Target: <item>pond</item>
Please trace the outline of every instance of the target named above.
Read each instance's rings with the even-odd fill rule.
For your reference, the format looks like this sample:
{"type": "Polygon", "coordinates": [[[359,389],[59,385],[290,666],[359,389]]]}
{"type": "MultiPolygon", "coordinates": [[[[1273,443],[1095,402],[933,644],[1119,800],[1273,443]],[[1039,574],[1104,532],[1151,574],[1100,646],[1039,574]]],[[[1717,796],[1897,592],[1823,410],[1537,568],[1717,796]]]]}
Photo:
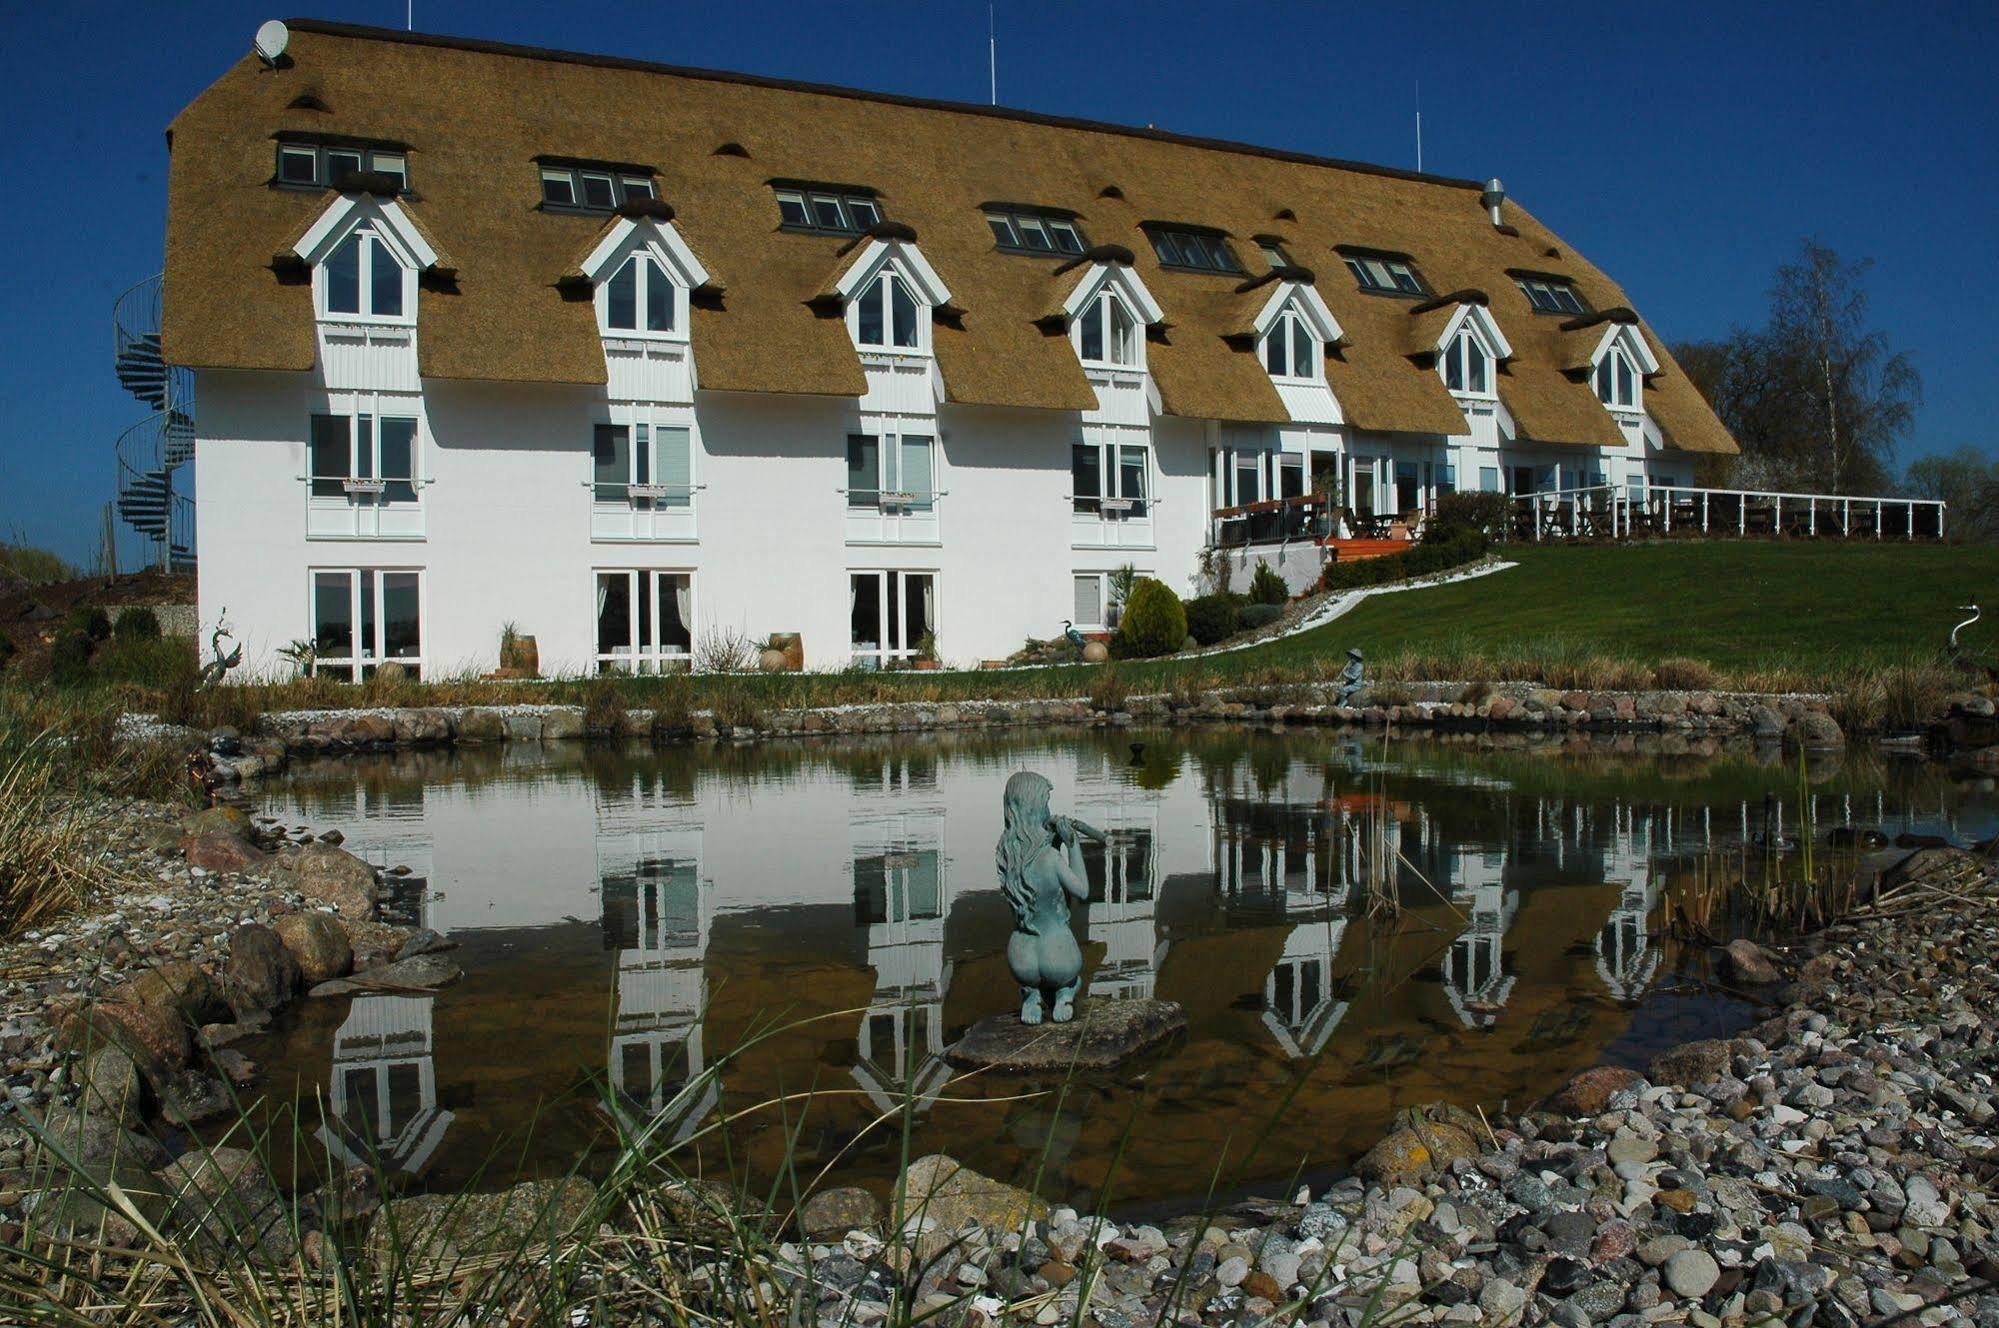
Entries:
{"type": "Polygon", "coordinates": [[[560,1172],[605,1145],[607,1094],[688,1144],[684,1165],[764,1183],[788,1169],[887,1190],[905,1158],[940,1150],[1005,1179],[1041,1176],[1042,1192],[1131,1211],[1339,1172],[1378,1137],[1397,1108],[1436,1101],[1521,1106],[1601,1060],[1640,1065],[1663,1046],[1746,1027],[1758,1008],[1710,981],[1707,945],[1680,940],[1685,885],[1723,872],[1768,877],[1760,842],[1817,825],[1820,869],[1852,873],[1860,853],[1822,847],[1834,825],[1984,839],[1999,819],[1991,784],[1954,782],[1935,765],[1863,751],[1806,770],[1749,752],[1655,752],[1631,737],[1525,750],[1482,743],[1224,729],[1069,731],[665,749],[539,744],[319,760],[264,788],[261,809],[289,826],[342,829],[347,848],[397,875],[391,912],[449,937],[466,978],[439,992],[310,999],[247,1047],[275,1098],[297,1098],[337,1157],[376,1153],[421,1185],[458,1185],[498,1170],[560,1172]],[[1022,767],[1051,777],[1056,806],[1110,832],[1090,850],[1086,998],[1157,995],[1186,1007],[1188,1036],[1152,1061],[1068,1085],[953,1074],[940,1055],[975,1019],[1019,1005],[1003,959],[1011,922],[992,868],[1004,782],[1022,767]]]}

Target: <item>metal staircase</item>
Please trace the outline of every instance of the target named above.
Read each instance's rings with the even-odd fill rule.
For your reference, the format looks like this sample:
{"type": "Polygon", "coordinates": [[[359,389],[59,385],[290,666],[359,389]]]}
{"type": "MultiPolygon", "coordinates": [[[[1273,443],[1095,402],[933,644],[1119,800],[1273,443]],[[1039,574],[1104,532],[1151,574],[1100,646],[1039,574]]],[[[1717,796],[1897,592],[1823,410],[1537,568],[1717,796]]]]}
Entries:
{"type": "Polygon", "coordinates": [[[195,550],[192,460],[195,454],[193,375],[186,369],[167,365],[161,350],[161,276],[156,274],[126,291],[114,305],[114,364],[119,384],[155,411],[152,416],[124,432],[115,443],[117,488],[113,506],[120,523],[144,541],[139,562],[158,570],[193,571],[195,550]]]}

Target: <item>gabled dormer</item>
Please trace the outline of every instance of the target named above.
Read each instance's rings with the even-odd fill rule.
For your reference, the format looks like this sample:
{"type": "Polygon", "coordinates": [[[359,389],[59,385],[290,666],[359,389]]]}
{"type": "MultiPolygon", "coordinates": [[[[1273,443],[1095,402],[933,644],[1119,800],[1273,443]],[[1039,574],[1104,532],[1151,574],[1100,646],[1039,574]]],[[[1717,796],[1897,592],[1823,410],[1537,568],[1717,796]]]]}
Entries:
{"type": "Polygon", "coordinates": [[[711,283],[711,275],[673,225],[671,209],[653,202],[639,215],[625,215],[610,224],[580,266],[581,275],[592,285],[599,329],[605,339],[687,341],[691,291],[711,283]]]}
{"type": "Polygon", "coordinates": [[[417,312],[417,281],[419,273],[440,264],[436,250],[395,197],[355,192],[339,195],[293,246],[294,255],[311,269],[316,318],[323,323],[414,326],[417,312]]]}
{"type": "Polygon", "coordinates": [[[914,230],[896,223],[883,222],[876,225],[851,248],[853,256],[831,288],[822,295],[823,302],[840,308],[856,348],[863,353],[899,356],[930,356],[932,348],[931,324],[935,311],[949,304],[950,291],[917,246],[914,230]]]}
{"type": "Polygon", "coordinates": [[[1513,349],[1485,303],[1468,300],[1457,303],[1434,346],[1438,371],[1446,387],[1460,402],[1490,403],[1498,397],[1497,377],[1501,363],[1514,355],[1513,349]]]}
{"type": "Polygon", "coordinates": [[[1645,378],[1660,371],[1660,362],[1634,324],[1620,321],[1606,328],[1589,358],[1590,381],[1599,401],[1615,415],[1635,418],[1644,414],[1643,391],[1645,378]]]}
{"type": "Polygon", "coordinates": [[[1280,280],[1252,323],[1260,358],[1274,381],[1298,383],[1323,383],[1326,349],[1344,336],[1340,325],[1310,281],[1280,280]]]}
{"type": "Polygon", "coordinates": [[[1061,306],[1060,314],[1080,362],[1088,369],[1142,373],[1146,371],[1146,329],[1164,321],[1164,312],[1128,261],[1120,261],[1115,257],[1098,257],[1085,271],[1061,306]]]}

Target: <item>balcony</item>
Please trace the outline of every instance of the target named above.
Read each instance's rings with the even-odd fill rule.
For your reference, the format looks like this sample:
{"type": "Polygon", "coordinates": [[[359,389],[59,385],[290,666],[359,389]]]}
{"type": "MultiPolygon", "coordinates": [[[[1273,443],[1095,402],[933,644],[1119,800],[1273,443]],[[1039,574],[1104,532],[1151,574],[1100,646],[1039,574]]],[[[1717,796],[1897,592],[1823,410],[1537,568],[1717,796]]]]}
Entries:
{"type": "Polygon", "coordinates": [[[1154,498],[1103,497],[1095,495],[1075,495],[1071,497],[1072,521],[1072,547],[1096,549],[1150,549],[1155,547],[1153,511],[1159,500],[1154,498]]]}
{"type": "Polygon", "coordinates": [[[845,502],[845,539],[848,544],[871,545],[936,545],[941,543],[938,500],[945,496],[944,491],[876,490],[841,489],[845,502]]]}
{"type": "Polygon", "coordinates": [[[1211,515],[1210,544],[1217,548],[1236,548],[1332,538],[1336,533],[1337,505],[1325,494],[1311,494],[1215,510],[1211,515]]]}
{"type": "Polygon", "coordinates": [[[702,485],[634,483],[628,484],[587,483],[592,490],[591,515],[591,539],[618,542],[692,542],[695,538],[694,495],[702,485]]]}

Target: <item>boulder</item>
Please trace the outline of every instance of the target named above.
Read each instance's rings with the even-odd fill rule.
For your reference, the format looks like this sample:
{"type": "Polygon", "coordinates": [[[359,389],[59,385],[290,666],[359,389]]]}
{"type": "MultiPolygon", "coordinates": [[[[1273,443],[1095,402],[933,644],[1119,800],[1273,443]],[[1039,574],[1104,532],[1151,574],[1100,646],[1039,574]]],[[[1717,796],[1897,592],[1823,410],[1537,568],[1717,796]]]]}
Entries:
{"type": "Polygon", "coordinates": [[[537,1250],[551,1255],[591,1216],[596,1192],[588,1182],[574,1178],[525,1182],[495,1194],[430,1194],[390,1200],[375,1214],[368,1231],[367,1248],[382,1267],[398,1262],[409,1268],[448,1268],[464,1259],[490,1254],[507,1256],[530,1266],[538,1262],[537,1250]]]}
{"type": "Polygon", "coordinates": [[[1791,743],[1801,745],[1807,750],[1825,751],[1842,749],[1846,744],[1846,738],[1837,721],[1823,711],[1811,710],[1803,713],[1790,723],[1787,737],[1791,743]]]}
{"type": "Polygon", "coordinates": [[[231,1146],[189,1150],[159,1173],[167,1197],[167,1221],[172,1232],[200,1254],[213,1258],[239,1256],[246,1252],[262,1263],[287,1263],[297,1251],[296,1238],[284,1204],[261,1164],[249,1151],[231,1146]]]}
{"type": "Polygon", "coordinates": [[[235,806],[214,806],[184,817],[177,823],[181,836],[193,836],[214,833],[224,834],[248,841],[254,840],[254,824],[249,814],[235,806]]]}
{"type": "Polygon", "coordinates": [[[435,745],[449,742],[454,734],[450,712],[435,708],[417,708],[397,711],[392,721],[396,742],[405,745],[435,745]]]}
{"type": "Polygon", "coordinates": [[[543,712],[541,716],[542,725],[540,735],[543,740],[576,740],[584,737],[584,711],[579,707],[565,707],[553,708],[543,712]]]}
{"type": "Polygon", "coordinates": [[[261,868],[269,861],[269,855],[242,837],[219,831],[210,830],[182,836],[177,848],[189,866],[212,872],[246,872],[261,868]]]}
{"type": "Polygon", "coordinates": [[[282,915],[273,925],[275,932],[296,963],[301,981],[309,986],[344,976],[351,968],[354,956],[352,945],[344,929],[331,915],[315,910],[282,915]]]}
{"type": "Polygon", "coordinates": [[[1400,1186],[1420,1187],[1443,1175],[1454,1161],[1477,1157],[1479,1149],[1476,1137],[1462,1124],[1427,1119],[1414,1112],[1406,1123],[1389,1132],[1355,1163],[1354,1170],[1361,1178],[1391,1189],[1400,1186]]]}
{"type": "Polygon", "coordinates": [[[1781,975],[1764,951],[1756,943],[1745,938],[1738,938],[1723,948],[1722,967],[1729,980],[1741,985],[1770,985],[1781,981],[1781,975]]]}
{"type": "Polygon", "coordinates": [[[1599,1066],[1578,1073],[1546,1102],[1546,1108],[1551,1112],[1574,1117],[1594,1117],[1602,1114],[1614,1096],[1644,1080],[1637,1072],[1623,1067],[1599,1066]]]}
{"type": "Polygon", "coordinates": [[[473,707],[465,710],[459,718],[456,727],[456,739],[462,743],[502,742],[507,736],[502,716],[498,710],[487,707],[473,707]]]}
{"type": "Polygon", "coordinates": [[[245,924],[231,932],[226,982],[234,1005],[246,1009],[279,1010],[289,1003],[299,988],[301,968],[275,930],[259,924],[245,924]]]}
{"type": "Polygon", "coordinates": [[[1655,1084],[1689,1088],[1714,1082],[1728,1074],[1732,1065],[1733,1043],[1722,1039],[1708,1039],[1686,1043],[1663,1052],[1651,1062],[1648,1078],[1655,1084]]]}
{"type": "Polygon", "coordinates": [[[837,1241],[853,1230],[872,1232],[880,1228],[881,1206],[872,1193],[857,1186],[842,1186],[820,1191],[808,1198],[800,1210],[798,1224],[803,1236],[812,1241],[837,1241]]]}
{"type": "Polygon", "coordinates": [[[345,917],[371,918],[379,895],[374,869],[368,863],[335,845],[318,841],[281,852],[271,878],[274,885],[296,892],[313,901],[331,905],[345,917]]]}
{"type": "Polygon", "coordinates": [[[955,1231],[970,1221],[993,1233],[1020,1229],[1025,1222],[1046,1219],[1048,1206],[1030,1193],[982,1175],[944,1154],[931,1154],[911,1163],[900,1180],[907,1218],[930,1218],[942,1231],[955,1231]]]}
{"type": "Polygon", "coordinates": [[[1768,705],[1759,704],[1752,707],[1749,716],[1751,730],[1755,737],[1767,739],[1781,738],[1785,731],[1785,721],[1777,711],[1768,705]]]}
{"type": "Polygon", "coordinates": [[[1183,1007],[1172,1001],[1129,999],[1114,1000],[1094,999],[1081,1004],[1070,1021],[1028,1026],[1013,1012],[983,1017],[943,1054],[950,1063],[961,1068],[991,1067],[1002,1071],[1051,1073],[1109,1069],[1158,1047],[1185,1029],[1187,1022],[1183,1007]]]}
{"type": "Polygon", "coordinates": [[[141,1072],[154,1079],[186,1066],[192,1053],[188,1027],[177,1011],[158,1007],[102,1000],[75,1013],[63,1027],[60,1042],[66,1049],[91,1052],[105,1045],[118,1046],[128,1053],[141,1072]]]}
{"type": "Polygon", "coordinates": [[[129,1129],[141,1123],[143,1116],[143,1082],[133,1058],[121,1047],[107,1044],[90,1054],[82,1068],[82,1106],[87,1114],[129,1129]]]}
{"type": "Polygon", "coordinates": [[[108,997],[113,1001],[175,1011],[185,1022],[200,1024],[228,1015],[228,1006],[210,975],[205,969],[190,961],[169,961],[147,970],[121,984],[108,997]]]}
{"type": "Polygon", "coordinates": [[[237,1105],[228,1088],[219,1077],[188,1068],[172,1074],[156,1082],[162,1116],[171,1123],[186,1127],[235,1115],[237,1105]]]}

